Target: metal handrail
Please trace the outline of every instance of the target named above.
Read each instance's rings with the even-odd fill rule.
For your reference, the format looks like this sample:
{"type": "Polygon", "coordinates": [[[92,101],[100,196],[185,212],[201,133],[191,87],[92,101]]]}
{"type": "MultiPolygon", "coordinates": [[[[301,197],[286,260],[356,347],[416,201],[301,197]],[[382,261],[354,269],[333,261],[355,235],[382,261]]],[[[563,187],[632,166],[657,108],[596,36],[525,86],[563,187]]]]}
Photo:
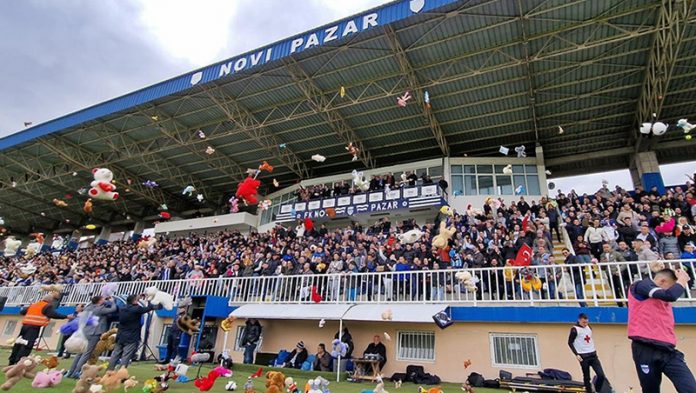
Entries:
{"type": "MultiPolygon", "coordinates": [[[[633,282],[652,276],[651,262],[631,262],[541,265],[525,267],[475,268],[452,270],[389,271],[385,272],[324,274],[195,279],[182,280],[118,282],[117,295],[141,294],[151,285],[178,298],[189,296],[211,296],[228,297],[230,305],[254,303],[283,304],[314,303],[313,292],[325,303],[442,303],[474,305],[494,305],[501,304],[532,305],[548,303],[571,305],[584,304],[598,306],[627,302],[627,289],[633,282]],[[467,272],[473,277],[470,281],[461,282],[458,273],[467,272]]],[[[7,297],[7,306],[21,306],[37,301],[41,295],[39,285],[22,287],[0,287],[0,296],[7,297]]],[[[67,286],[61,305],[69,306],[87,303],[105,283],[86,283],[67,286]]],[[[695,271],[696,260],[660,261],[669,265],[679,265],[691,272],[695,271]]],[[[694,298],[689,288],[678,302],[694,302],[694,298]]]]}

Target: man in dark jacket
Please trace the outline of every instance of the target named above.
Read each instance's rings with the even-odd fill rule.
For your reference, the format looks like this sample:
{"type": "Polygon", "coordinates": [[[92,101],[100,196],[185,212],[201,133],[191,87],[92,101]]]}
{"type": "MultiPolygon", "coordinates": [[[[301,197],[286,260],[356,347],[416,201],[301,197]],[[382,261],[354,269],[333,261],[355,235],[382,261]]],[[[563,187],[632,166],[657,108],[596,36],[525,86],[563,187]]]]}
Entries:
{"type": "Polygon", "coordinates": [[[128,295],[125,307],[119,310],[119,319],[118,332],[116,338],[116,343],[111,357],[109,361],[108,370],[114,370],[120,359],[120,366],[128,367],[138,347],[140,339],[142,325],[141,320],[142,315],[156,309],[160,309],[162,305],[155,305],[149,304],[145,307],[138,304],[140,295],[128,295]]]}
{"type": "Polygon", "coordinates": [[[363,354],[363,359],[368,355],[378,355],[379,365],[379,370],[383,369],[383,368],[386,363],[386,347],[381,342],[379,334],[373,337],[373,342],[368,345],[363,354]]]}
{"type": "Polygon", "coordinates": [[[9,360],[9,365],[14,365],[23,357],[28,356],[31,352],[36,340],[38,339],[42,328],[49,324],[50,319],[68,319],[72,320],[74,316],[68,316],[61,314],[56,311],[61,295],[57,293],[52,293],[45,296],[39,301],[28,306],[20,310],[20,314],[24,316],[19,336],[15,341],[9,360]]]}
{"type": "Polygon", "coordinates": [[[246,322],[244,331],[242,335],[242,345],[244,348],[244,364],[253,364],[253,358],[254,352],[259,341],[261,336],[262,328],[258,320],[254,319],[248,319],[246,322]]]}
{"type": "Polygon", "coordinates": [[[180,309],[177,314],[170,328],[167,338],[167,353],[166,358],[158,364],[168,364],[172,359],[176,358],[177,354],[176,352],[178,347],[182,332],[178,325],[177,320],[186,314],[186,309],[180,309]]]}
{"type": "Polygon", "coordinates": [[[283,366],[290,368],[300,369],[305,361],[306,361],[308,357],[308,353],[306,349],[303,340],[297,343],[296,347],[290,354],[285,362],[283,366]]]}

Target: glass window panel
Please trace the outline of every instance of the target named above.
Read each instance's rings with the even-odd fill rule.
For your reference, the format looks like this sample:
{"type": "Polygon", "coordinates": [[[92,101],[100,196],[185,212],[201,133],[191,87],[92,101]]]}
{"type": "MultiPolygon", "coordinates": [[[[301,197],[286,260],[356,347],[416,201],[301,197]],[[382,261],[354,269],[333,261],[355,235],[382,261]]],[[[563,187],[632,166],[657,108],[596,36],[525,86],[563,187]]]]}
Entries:
{"type": "Polygon", "coordinates": [[[472,175],[467,175],[465,176],[464,177],[464,195],[478,195],[477,189],[476,176],[472,175]]]}
{"type": "Polygon", "coordinates": [[[496,175],[497,174],[503,174],[503,169],[506,167],[503,165],[495,165],[494,167],[496,175]]]}
{"type": "Polygon", "coordinates": [[[416,170],[416,174],[419,178],[423,175],[427,173],[427,169],[425,168],[421,168],[416,170]]]}
{"type": "Polygon", "coordinates": [[[524,174],[524,165],[513,165],[512,168],[514,174],[524,174]]]}
{"type": "Polygon", "coordinates": [[[512,182],[512,177],[504,175],[502,176],[498,175],[500,176],[496,176],[496,187],[498,195],[514,195],[513,189],[512,182]]]}
{"type": "Polygon", "coordinates": [[[473,165],[464,165],[463,168],[465,174],[475,174],[476,172],[475,166],[473,165]]]}
{"type": "Polygon", "coordinates": [[[478,176],[479,194],[480,195],[494,195],[495,189],[494,191],[493,182],[493,176],[478,176]]]}
{"type": "Polygon", "coordinates": [[[527,175],[527,190],[529,195],[541,195],[538,177],[537,175],[527,175]]]}
{"type": "Polygon", "coordinates": [[[451,165],[451,173],[454,174],[461,174],[462,172],[462,166],[460,165],[451,165]]]}
{"type": "Polygon", "coordinates": [[[443,174],[443,167],[441,166],[435,166],[437,167],[432,167],[428,168],[428,172],[431,177],[432,178],[441,177],[443,174]]]}
{"type": "Polygon", "coordinates": [[[460,175],[452,175],[452,193],[456,193],[458,195],[463,195],[464,193],[464,188],[463,177],[460,175]]]}
{"type": "Polygon", "coordinates": [[[514,177],[513,175],[514,185],[514,190],[518,190],[516,189],[521,186],[523,187],[523,192],[522,192],[517,195],[528,195],[526,186],[525,177],[524,175],[515,175],[514,177]]]}
{"type": "Polygon", "coordinates": [[[476,167],[478,175],[479,174],[491,174],[493,170],[492,165],[477,165],[476,167]]]}
{"type": "Polygon", "coordinates": [[[535,174],[537,173],[537,169],[536,165],[525,165],[526,169],[526,173],[531,174],[535,174]]]}

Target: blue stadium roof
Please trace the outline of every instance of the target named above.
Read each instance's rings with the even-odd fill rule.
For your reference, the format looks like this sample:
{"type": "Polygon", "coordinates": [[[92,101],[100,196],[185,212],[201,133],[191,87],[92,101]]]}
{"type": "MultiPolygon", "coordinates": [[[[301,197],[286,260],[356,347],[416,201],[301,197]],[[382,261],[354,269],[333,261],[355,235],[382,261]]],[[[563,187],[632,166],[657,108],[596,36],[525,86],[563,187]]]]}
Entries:
{"type": "Polygon", "coordinates": [[[305,178],[443,156],[483,156],[497,154],[498,146],[542,145],[547,166],[557,176],[629,167],[629,156],[636,150],[655,149],[662,164],[693,158],[696,144],[684,141],[682,131],[671,131],[658,138],[641,138],[637,132],[637,123],[648,120],[653,112],[672,125],[680,118],[694,117],[693,82],[696,66],[696,27],[692,0],[667,8],[658,0],[591,1],[541,0],[399,0],[387,4],[22,131],[0,139],[0,214],[13,231],[72,229],[89,223],[131,223],[136,219],[155,216],[161,203],[183,216],[220,210],[246,171],[265,160],[276,169],[261,178],[267,188],[274,177],[283,187],[305,178]],[[98,203],[91,217],[80,208],[85,198],[76,191],[90,183],[92,167],[111,168],[123,197],[116,203],[98,203]],[[194,185],[207,199],[202,203],[181,194],[186,185],[194,185]],[[353,163],[345,148],[351,142],[360,148],[359,160],[353,163]],[[66,193],[74,196],[66,209],[53,206],[52,198],[64,199],[66,193]],[[397,98],[409,91],[413,97],[404,108],[397,105],[397,98]],[[323,163],[312,161],[311,155],[319,153],[328,158],[323,163]],[[151,189],[142,184],[146,180],[156,181],[161,186],[151,189]]]}

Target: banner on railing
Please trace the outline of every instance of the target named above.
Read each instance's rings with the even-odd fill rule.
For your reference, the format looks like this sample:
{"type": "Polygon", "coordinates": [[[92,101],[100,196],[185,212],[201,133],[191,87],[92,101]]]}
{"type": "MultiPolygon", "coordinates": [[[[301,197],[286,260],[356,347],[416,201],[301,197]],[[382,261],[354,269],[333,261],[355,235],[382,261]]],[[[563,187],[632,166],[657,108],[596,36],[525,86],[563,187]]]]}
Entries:
{"type": "Polygon", "coordinates": [[[295,220],[308,218],[312,219],[332,217],[345,217],[357,214],[367,214],[379,212],[419,208],[434,206],[440,206],[446,203],[442,196],[440,188],[436,185],[425,185],[388,190],[378,191],[298,202],[281,205],[280,212],[276,217],[275,222],[287,222],[295,220]],[[331,208],[335,214],[329,214],[331,208]]]}

